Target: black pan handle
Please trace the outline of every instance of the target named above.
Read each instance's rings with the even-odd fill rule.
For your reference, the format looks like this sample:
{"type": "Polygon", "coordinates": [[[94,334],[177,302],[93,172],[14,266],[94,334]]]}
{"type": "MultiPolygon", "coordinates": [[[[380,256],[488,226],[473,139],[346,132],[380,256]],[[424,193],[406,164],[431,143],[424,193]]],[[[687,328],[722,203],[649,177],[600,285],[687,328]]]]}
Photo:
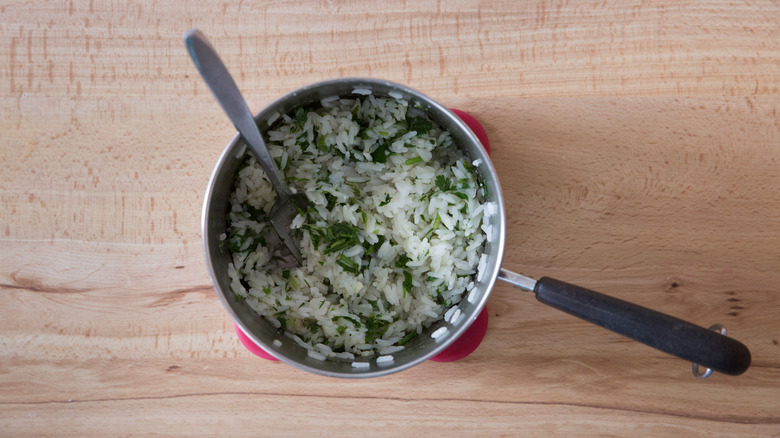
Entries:
{"type": "Polygon", "coordinates": [[[657,349],[719,372],[731,375],[740,375],[749,368],[751,361],[751,354],[746,346],[733,339],[674,317],[581,287],[547,277],[543,277],[537,281],[533,289],[538,300],[548,305],[657,349]]]}

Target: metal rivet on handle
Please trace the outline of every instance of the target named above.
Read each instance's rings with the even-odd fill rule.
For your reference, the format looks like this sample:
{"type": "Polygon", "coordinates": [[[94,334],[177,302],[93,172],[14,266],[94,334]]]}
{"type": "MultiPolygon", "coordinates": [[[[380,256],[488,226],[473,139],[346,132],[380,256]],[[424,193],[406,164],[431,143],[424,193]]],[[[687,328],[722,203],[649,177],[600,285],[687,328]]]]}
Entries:
{"type": "MultiPolygon", "coordinates": [[[[699,379],[704,379],[709,377],[713,372],[711,368],[706,368],[703,372],[700,370],[701,366],[696,363],[692,363],[692,371],[694,376],[699,379]]],[[[723,325],[716,323],[709,327],[709,330],[718,332],[722,335],[726,335],[727,330],[723,325]]]]}

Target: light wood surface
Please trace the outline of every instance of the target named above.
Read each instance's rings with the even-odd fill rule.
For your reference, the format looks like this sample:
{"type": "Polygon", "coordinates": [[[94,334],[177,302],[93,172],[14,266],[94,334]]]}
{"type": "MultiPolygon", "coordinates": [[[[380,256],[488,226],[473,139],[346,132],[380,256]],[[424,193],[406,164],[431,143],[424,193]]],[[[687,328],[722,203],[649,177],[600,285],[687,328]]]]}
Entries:
{"type": "Polygon", "coordinates": [[[0,4],[0,435],[14,436],[223,435],[282,436],[463,436],[779,436],[780,426],[780,5],[773,1],[608,2],[318,1],[230,2],[94,1],[28,2],[10,0],[0,4]],[[328,379],[254,357],[239,344],[208,278],[201,249],[199,219],[203,193],[217,157],[234,132],[187,57],[180,35],[197,25],[214,41],[255,110],[287,91],[318,80],[346,76],[370,76],[399,81],[478,118],[487,130],[508,208],[506,267],[535,277],[549,274],[707,326],[720,321],[753,352],[753,366],[742,377],[715,375],[704,381],[693,379],[689,364],[569,317],[502,283],[489,298],[490,323],[484,342],[473,355],[457,363],[427,363],[388,377],[359,381],[328,379]]]}

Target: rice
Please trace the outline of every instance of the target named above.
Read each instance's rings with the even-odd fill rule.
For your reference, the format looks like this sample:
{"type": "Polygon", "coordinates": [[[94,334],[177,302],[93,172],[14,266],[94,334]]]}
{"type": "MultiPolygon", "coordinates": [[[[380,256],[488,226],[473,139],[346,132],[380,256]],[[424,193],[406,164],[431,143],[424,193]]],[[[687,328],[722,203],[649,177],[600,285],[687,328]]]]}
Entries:
{"type": "Polygon", "coordinates": [[[448,330],[447,327],[440,327],[440,328],[434,331],[431,335],[433,339],[437,340],[446,334],[448,330]]]}
{"type": "Polygon", "coordinates": [[[378,364],[388,364],[393,362],[394,360],[393,356],[389,355],[385,355],[377,357],[376,362],[378,364]]]}
{"type": "MultiPolygon", "coordinates": [[[[233,293],[317,360],[377,357],[377,363],[393,362],[392,354],[403,350],[403,345],[446,314],[450,323],[462,316],[457,306],[467,291],[475,296],[474,281],[484,273],[485,258],[480,258],[486,239],[483,215],[496,213],[492,207],[484,207],[474,167],[449,135],[418,109],[410,108],[409,102],[397,96],[383,98],[356,88],[350,98],[327,97],[310,107],[296,109],[290,114],[273,116],[275,122],[265,134],[270,153],[284,173],[290,187],[305,199],[291,227],[299,234],[303,263],[299,268],[285,269],[279,267],[278,239],[267,218],[277,196],[260,166],[249,153],[238,169],[228,215],[227,245],[233,257],[228,269],[233,293]]],[[[437,342],[448,332],[445,326],[432,333],[437,342]]]]}

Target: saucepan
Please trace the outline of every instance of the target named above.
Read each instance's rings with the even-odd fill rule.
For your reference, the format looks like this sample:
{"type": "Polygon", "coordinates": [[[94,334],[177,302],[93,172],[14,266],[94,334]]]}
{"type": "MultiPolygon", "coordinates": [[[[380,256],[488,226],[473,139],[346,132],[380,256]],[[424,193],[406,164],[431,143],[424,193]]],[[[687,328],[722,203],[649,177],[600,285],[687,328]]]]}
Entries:
{"type": "Polygon", "coordinates": [[[303,370],[326,376],[349,378],[377,377],[407,369],[439,354],[462,335],[476,319],[485,305],[497,279],[508,282],[520,289],[534,293],[538,301],[693,363],[694,374],[703,377],[714,371],[737,376],[746,371],[751,361],[750,353],[745,345],[725,335],[719,327],[704,328],[665,314],[565,282],[546,277],[535,280],[513,272],[502,266],[506,237],[506,211],[498,176],[490,158],[476,136],[463,121],[451,111],[427,96],[404,85],[382,80],[362,78],[346,78],[325,81],[302,87],[283,96],[254,115],[262,131],[267,131],[269,118],[279,114],[289,114],[297,108],[333,96],[352,96],[355,91],[365,94],[367,89],[376,96],[402,97],[418,108],[422,108],[432,120],[451,133],[455,141],[471,161],[479,163],[476,169],[484,187],[484,201],[490,204],[492,213],[485,218],[490,235],[485,246],[474,289],[457,305],[462,317],[438,321],[406,344],[404,349],[393,354],[392,360],[370,360],[358,367],[348,360],[320,360],[310,357],[304,349],[279,332],[231,292],[227,270],[232,256],[219,237],[226,232],[226,219],[235,173],[241,161],[239,152],[246,148],[242,139],[237,133],[224,149],[214,169],[206,190],[202,213],[202,235],[207,267],[218,296],[232,319],[245,335],[269,354],[280,360],[303,370]]]}

